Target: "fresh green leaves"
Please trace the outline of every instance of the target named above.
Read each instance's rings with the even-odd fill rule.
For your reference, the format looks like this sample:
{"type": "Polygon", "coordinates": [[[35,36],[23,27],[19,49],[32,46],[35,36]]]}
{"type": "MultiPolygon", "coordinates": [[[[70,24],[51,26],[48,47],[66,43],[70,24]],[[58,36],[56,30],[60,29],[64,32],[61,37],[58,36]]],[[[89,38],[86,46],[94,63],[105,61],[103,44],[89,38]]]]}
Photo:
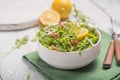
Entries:
{"type": "Polygon", "coordinates": [[[40,29],[41,30],[37,33],[37,37],[40,43],[47,48],[50,49],[59,51],[64,52],[79,51],[81,55],[81,51],[91,47],[95,45],[93,44],[96,44],[98,40],[98,35],[96,33],[96,29],[88,26],[86,23],[84,23],[81,25],[79,24],[78,26],[74,23],[70,21],[67,22],[62,25],[58,25],[60,24],[52,26],[48,26],[44,28],[44,27],[40,29]],[[72,26],[78,27],[78,29],[82,27],[87,28],[89,31],[89,35],[84,39],[80,41],[76,41],[76,36],[73,32],[72,34],[71,27],[74,27],[72,26]]]}
{"type": "Polygon", "coordinates": [[[86,18],[86,16],[82,14],[83,13],[78,10],[77,9],[75,4],[73,4],[73,6],[74,10],[73,10],[75,14],[75,16],[78,22],[86,23],[88,18],[87,16],[86,18]]]}
{"type": "Polygon", "coordinates": [[[23,45],[27,44],[29,39],[29,37],[27,36],[25,36],[21,39],[16,39],[15,44],[11,49],[11,50],[3,54],[3,56],[5,56],[11,53],[16,49],[18,49],[23,45]]]}
{"type": "Polygon", "coordinates": [[[27,44],[29,38],[27,37],[29,36],[25,36],[21,39],[16,39],[15,45],[14,48],[19,48],[23,45],[27,44]]]}
{"type": "Polygon", "coordinates": [[[79,11],[77,9],[75,4],[73,4],[75,16],[76,17],[80,16],[79,15],[79,11]]]}

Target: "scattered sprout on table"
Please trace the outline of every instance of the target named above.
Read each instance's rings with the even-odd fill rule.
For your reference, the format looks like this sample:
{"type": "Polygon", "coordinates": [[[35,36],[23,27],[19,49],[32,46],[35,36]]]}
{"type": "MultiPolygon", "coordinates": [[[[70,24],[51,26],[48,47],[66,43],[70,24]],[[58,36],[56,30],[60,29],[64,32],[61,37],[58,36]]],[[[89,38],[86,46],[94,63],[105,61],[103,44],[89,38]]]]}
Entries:
{"type": "Polygon", "coordinates": [[[28,38],[29,40],[28,36],[25,36],[21,39],[16,39],[15,46],[12,48],[17,48],[15,49],[22,47],[20,46],[24,45],[28,43],[28,38]]]}
{"type": "Polygon", "coordinates": [[[31,39],[31,42],[36,42],[37,41],[37,37],[33,37],[35,38],[31,39]]]}
{"type": "Polygon", "coordinates": [[[27,80],[30,80],[30,72],[28,72],[27,76],[27,80]]]}
{"type": "Polygon", "coordinates": [[[28,43],[29,39],[29,38],[26,34],[23,38],[22,36],[22,39],[16,39],[15,44],[11,49],[11,50],[7,52],[2,55],[3,56],[7,55],[11,53],[16,49],[19,49],[22,45],[26,45],[28,43]]]}

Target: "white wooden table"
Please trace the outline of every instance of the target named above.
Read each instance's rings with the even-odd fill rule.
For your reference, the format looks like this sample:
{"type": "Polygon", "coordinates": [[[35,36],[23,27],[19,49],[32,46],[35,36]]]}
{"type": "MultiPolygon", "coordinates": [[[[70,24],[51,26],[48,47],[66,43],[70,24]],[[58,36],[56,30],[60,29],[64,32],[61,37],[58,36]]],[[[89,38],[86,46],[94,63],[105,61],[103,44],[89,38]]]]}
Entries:
{"type": "MultiPolygon", "coordinates": [[[[0,60],[0,75],[1,75],[3,80],[26,80],[28,72],[30,72],[31,80],[44,80],[41,74],[26,62],[22,57],[25,54],[34,51],[36,51],[36,47],[37,47],[35,42],[32,42],[28,41],[30,42],[26,45],[21,47],[21,48],[14,51],[10,54],[4,57],[1,57],[0,60]]],[[[109,19],[109,17],[101,11],[94,5],[88,0],[71,0],[71,2],[76,4],[77,8],[80,10],[89,17],[96,23],[96,27],[97,27],[105,31],[110,34],[111,34],[111,25],[109,19]]],[[[28,40],[30,40],[35,37],[36,31],[40,30],[39,29],[39,28],[37,25],[36,27],[25,30],[19,31],[14,31],[8,32],[0,31],[0,54],[2,54],[10,50],[11,48],[14,44],[16,39],[18,39],[26,35],[28,35],[30,39],[28,40]]],[[[45,9],[50,8],[51,4],[53,0],[39,0],[41,1],[40,5],[43,7],[39,9],[41,10],[39,11],[43,11],[45,9]]],[[[32,10],[32,5],[31,8],[30,6],[31,10],[32,10]]],[[[69,17],[72,18],[72,15],[69,17]]],[[[28,3],[25,4],[29,4],[29,1],[28,3]]]]}

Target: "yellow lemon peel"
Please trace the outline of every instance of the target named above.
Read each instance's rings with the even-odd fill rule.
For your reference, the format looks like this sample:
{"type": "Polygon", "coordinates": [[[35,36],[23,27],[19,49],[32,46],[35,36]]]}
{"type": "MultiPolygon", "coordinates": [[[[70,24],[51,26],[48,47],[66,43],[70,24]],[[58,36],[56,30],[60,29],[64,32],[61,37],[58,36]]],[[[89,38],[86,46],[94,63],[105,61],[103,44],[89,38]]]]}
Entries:
{"type": "Polygon", "coordinates": [[[77,36],[77,40],[79,40],[79,41],[83,39],[87,36],[89,32],[88,29],[84,28],[80,28],[79,30],[75,32],[76,36],[77,36]]]}
{"type": "Polygon", "coordinates": [[[40,19],[40,21],[43,25],[48,24],[48,25],[52,25],[56,24],[60,22],[60,14],[54,10],[50,9],[45,11],[41,14],[41,15],[39,19],[40,19]]]}
{"type": "Polygon", "coordinates": [[[60,15],[62,20],[63,19],[68,18],[69,15],[72,10],[72,5],[70,1],[71,0],[54,0],[53,4],[52,5],[52,9],[56,10],[60,15]]]}

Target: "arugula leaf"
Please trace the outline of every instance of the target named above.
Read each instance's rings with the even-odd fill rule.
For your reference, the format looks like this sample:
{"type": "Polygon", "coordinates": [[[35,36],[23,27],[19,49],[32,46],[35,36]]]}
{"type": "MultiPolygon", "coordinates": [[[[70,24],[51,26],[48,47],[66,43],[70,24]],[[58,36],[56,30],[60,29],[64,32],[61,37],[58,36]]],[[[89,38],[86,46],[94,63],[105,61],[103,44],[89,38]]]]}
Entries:
{"type": "Polygon", "coordinates": [[[87,22],[88,17],[86,17],[86,16],[82,14],[83,13],[78,10],[77,9],[75,4],[73,4],[73,6],[74,10],[73,10],[75,14],[75,16],[78,22],[83,22],[83,23],[87,22]]]}
{"type": "Polygon", "coordinates": [[[79,15],[79,11],[77,9],[75,4],[73,4],[75,15],[75,17],[78,17],[79,15]]]}
{"type": "Polygon", "coordinates": [[[28,72],[27,76],[27,80],[30,80],[30,73],[28,72]]]}
{"type": "Polygon", "coordinates": [[[27,44],[29,39],[29,37],[27,36],[25,36],[21,39],[16,39],[15,44],[11,49],[12,50],[10,50],[3,54],[3,56],[5,56],[11,53],[16,49],[18,49],[23,45],[27,44]]]}
{"type": "Polygon", "coordinates": [[[29,36],[25,36],[21,39],[16,39],[15,46],[15,48],[20,48],[22,44],[23,45],[27,44],[29,38],[27,37],[29,36]]]}
{"type": "Polygon", "coordinates": [[[21,44],[24,44],[22,45],[27,44],[29,38],[27,37],[29,36],[24,36],[22,40],[21,39],[21,44]]]}

